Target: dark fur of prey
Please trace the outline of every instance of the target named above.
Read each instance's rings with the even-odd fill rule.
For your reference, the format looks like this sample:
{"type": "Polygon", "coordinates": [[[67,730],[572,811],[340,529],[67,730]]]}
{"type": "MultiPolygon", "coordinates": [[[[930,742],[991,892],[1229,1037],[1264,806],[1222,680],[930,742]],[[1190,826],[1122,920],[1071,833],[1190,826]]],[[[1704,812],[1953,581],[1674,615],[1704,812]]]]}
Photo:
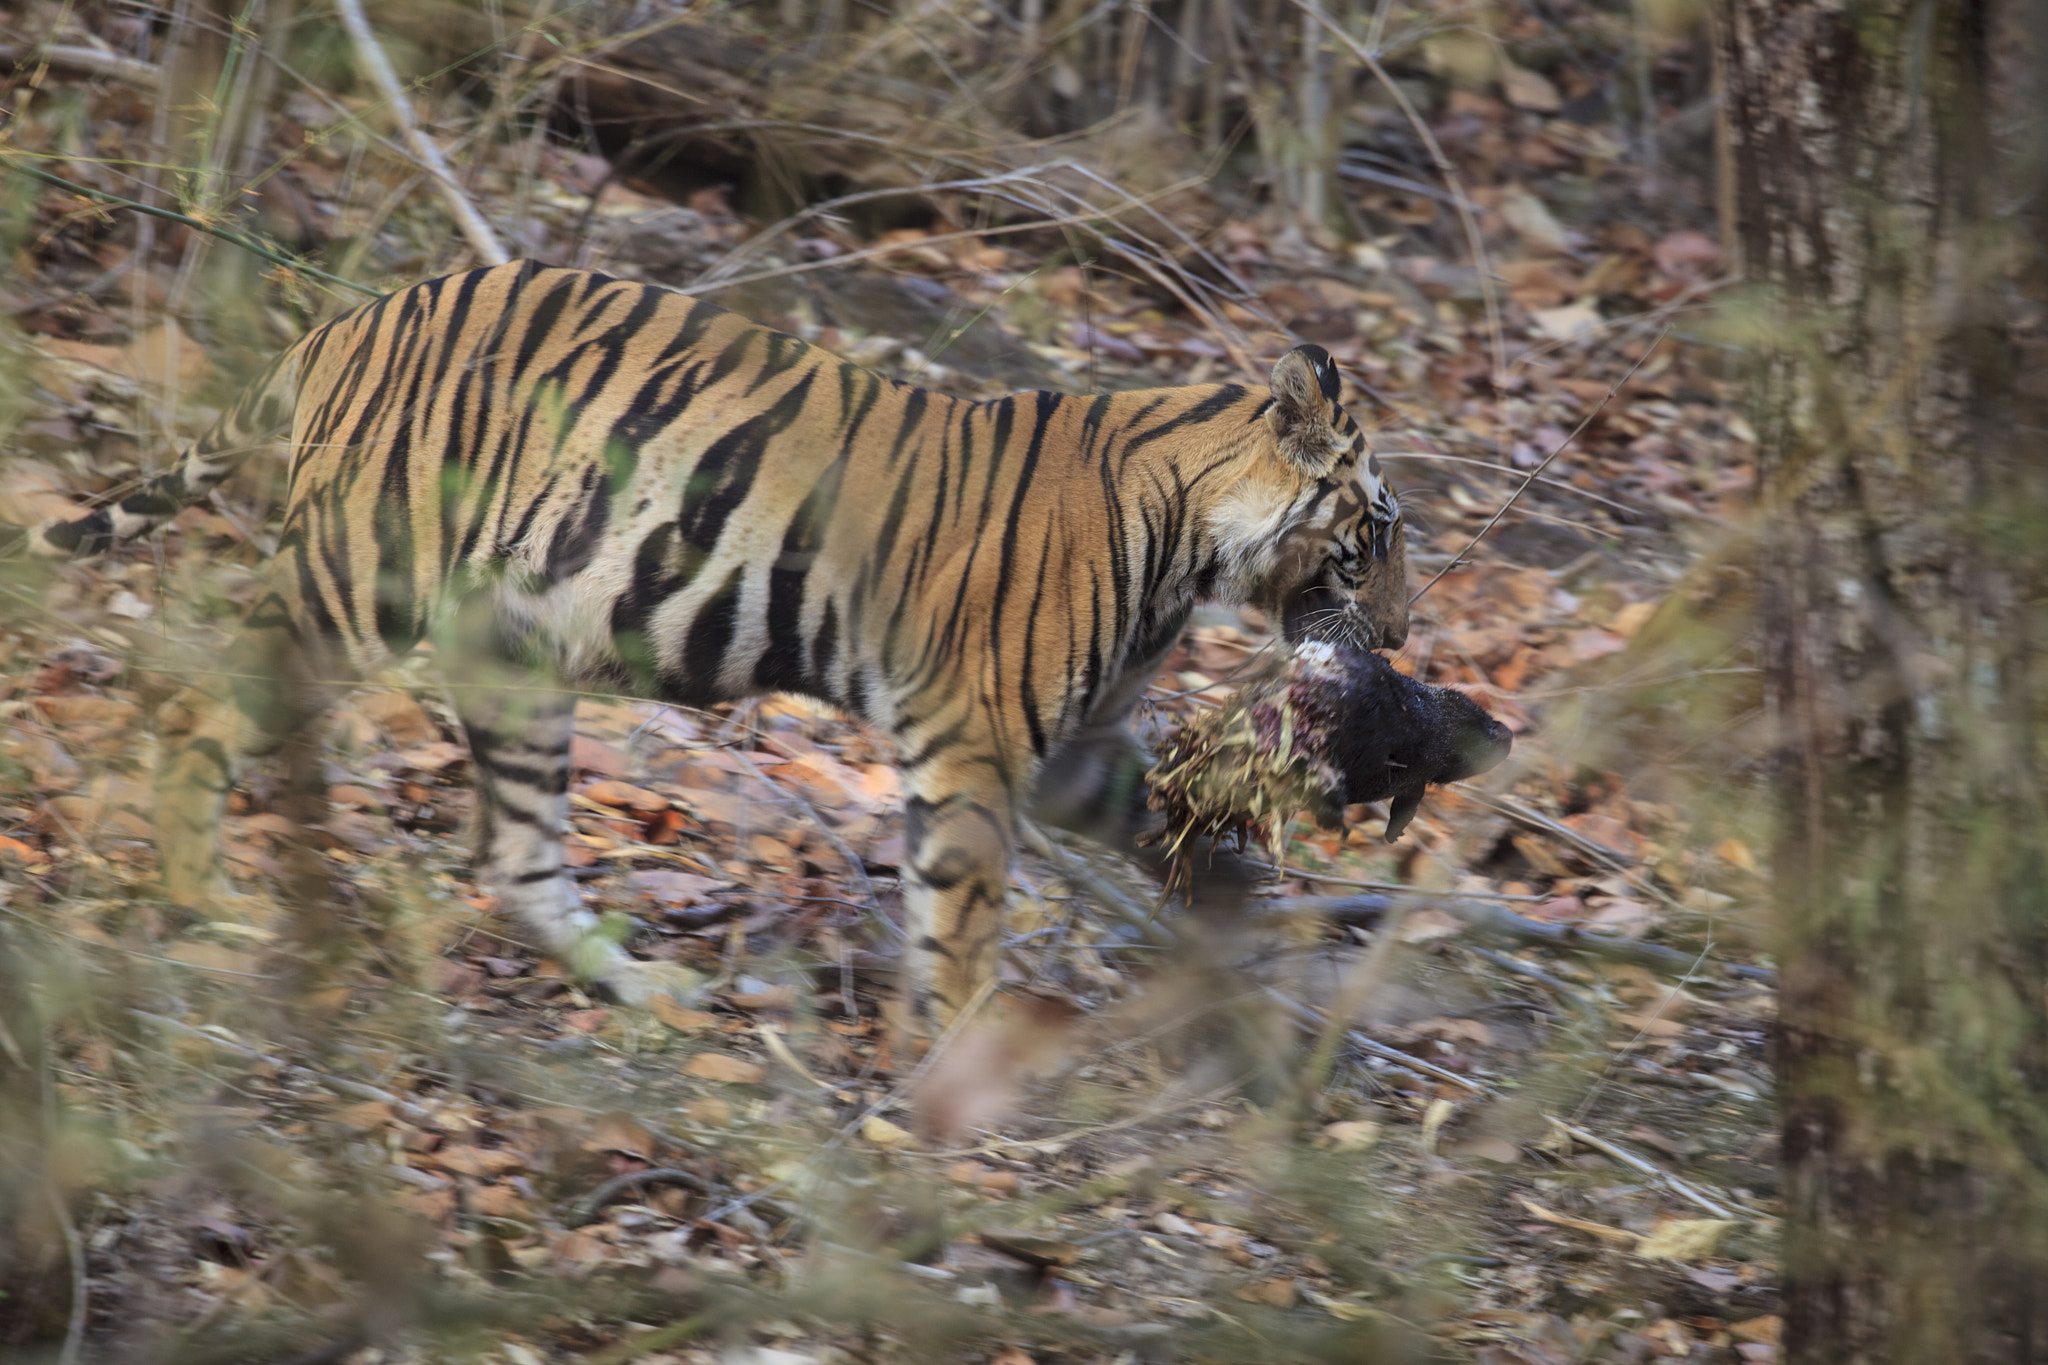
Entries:
{"type": "Polygon", "coordinates": [[[1379,654],[1338,647],[1338,666],[1321,674],[1335,691],[1331,709],[1342,718],[1329,740],[1329,761],[1343,777],[1345,803],[1392,800],[1385,836],[1389,843],[1399,837],[1419,808],[1426,787],[1473,777],[1492,769],[1508,756],[1513,734],[1461,691],[1423,684],[1398,672],[1379,654]]]}

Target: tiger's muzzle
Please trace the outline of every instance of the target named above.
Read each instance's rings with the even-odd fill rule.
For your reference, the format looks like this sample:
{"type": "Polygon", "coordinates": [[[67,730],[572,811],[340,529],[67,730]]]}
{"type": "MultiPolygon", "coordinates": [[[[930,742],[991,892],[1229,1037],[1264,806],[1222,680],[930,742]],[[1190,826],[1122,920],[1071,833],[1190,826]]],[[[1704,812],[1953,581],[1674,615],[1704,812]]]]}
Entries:
{"type": "Polygon", "coordinates": [[[1365,573],[1352,583],[1334,564],[1284,598],[1278,618],[1282,634],[1290,645],[1324,642],[1366,650],[1397,649],[1407,640],[1409,623],[1405,573],[1394,573],[1395,560],[1372,560],[1365,573]]]}

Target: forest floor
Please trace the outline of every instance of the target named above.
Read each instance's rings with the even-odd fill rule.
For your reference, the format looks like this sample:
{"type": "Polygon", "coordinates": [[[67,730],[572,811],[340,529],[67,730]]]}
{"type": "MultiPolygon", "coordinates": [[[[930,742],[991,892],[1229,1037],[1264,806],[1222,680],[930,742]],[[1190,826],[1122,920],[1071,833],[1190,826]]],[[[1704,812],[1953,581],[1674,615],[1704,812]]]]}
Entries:
{"type": "MultiPolygon", "coordinates": [[[[1436,793],[1391,847],[1370,807],[1339,831],[1291,827],[1269,909],[1230,941],[1234,990],[1192,999],[1142,878],[1077,841],[1045,840],[1019,858],[1005,943],[1005,983],[1047,1021],[988,1055],[913,1063],[891,1049],[902,805],[885,737],[786,698],[708,713],[594,698],[579,710],[569,854],[591,901],[626,918],[635,952],[697,966],[714,982],[699,1008],[623,1009],[585,995],[480,896],[464,873],[467,755],[426,651],[399,662],[336,709],[325,749],[334,812],[312,835],[337,894],[304,904],[274,775],[258,773],[235,795],[226,838],[242,903],[213,921],[176,914],[155,896],[150,820],[153,710],[219,652],[264,560],[280,481],[262,461],[157,538],[80,565],[6,567],[0,586],[0,919],[50,1064],[37,1157],[0,1157],[53,1191],[0,1325],[43,1343],[81,1301],[83,1341],[109,1359],[819,1361],[1357,1361],[1413,1347],[1488,1362],[1775,1360],[1776,1145],[1765,1040],[1773,1015],[1747,733],[1758,713],[1747,637],[1750,447],[1712,310],[1722,268],[1709,233],[1547,208],[1512,165],[1627,178],[1591,129],[1481,93],[1456,95],[1437,128],[1470,181],[1499,284],[1497,328],[1442,206],[1390,191],[1364,208],[1417,226],[1322,250],[1272,211],[1226,212],[1209,245],[1262,304],[1235,316],[1265,363],[1295,337],[1324,343],[1363,387],[1346,395],[1404,495],[1416,587],[1435,574],[1396,667],[1468,691],[1517,732],[1513,758],[1481,779],[1436,793]],[[959,1121],[942,1143],[921,1122],[936,1086],[959,1121]],[[1543,470],[1476,549],[1467,544],[1540,464],[1543,470]]],[[[1056,234],[980,237],[943,222],[868,237],[824,219],[765,241],[713,192],[673,205],[611,179],[593,158],[550,150],[529,164],[478,149],[469,192],[534,255],[685,286],[743,250],[753,283],[712,296],[884,372],[980,396],[1028,385],[1099,391],[1249,375],[1199,320],[1112,270],[1078,266],[1056,234]]],[[[23,523],[71,508],[196,436],[258,345],[209,333],[207,280],[233,249],[169,227],[143,255],[134,220],[15,182],[0,509],[23,523]]],[[[462,265],[432,199],[318,151],[294,175],[320,215],[375,240],[375,278],[396,283],[462,265]]],[[[1219,699],[1270,638],[1255,614],[1206,609],[1155,684],[1148,735],[1219,699]]],[[[134,90],[73,78],[74,124],[42,130],[77,179],[146,112],[134,90]]],[[[274,347],[300,324],[275,306],[255,326],[274,347]]]]}

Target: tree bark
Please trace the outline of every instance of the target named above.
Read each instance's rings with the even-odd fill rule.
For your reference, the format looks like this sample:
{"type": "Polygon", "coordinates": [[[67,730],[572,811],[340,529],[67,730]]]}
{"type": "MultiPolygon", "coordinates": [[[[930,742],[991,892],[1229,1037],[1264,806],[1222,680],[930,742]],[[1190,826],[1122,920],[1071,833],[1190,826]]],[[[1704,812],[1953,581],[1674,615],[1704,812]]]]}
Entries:
{"type": "Polygon", "coordinates": [[[1754,293],[1737,316],[1754,358],[1750,394],[1767,535],[1762,635],[1778,820],[1773,872],[1783,960],[1778,1056],[1785,1164],[1785,1346],[1792,1363],[2048,1361],[2048,886],[2036,730],[2045,688],[2029,648],[2043,601],[2043,453],[2016,371],[2033,347],[2020,217],[1996,211],[2035,163],[1994,141],[2034,77],[1999,61],[2020,26],[1991,0],[1865,0],[1852,7],[1788,0],[1725,0],[1723,35],[1742,257],[1754,293]]]}

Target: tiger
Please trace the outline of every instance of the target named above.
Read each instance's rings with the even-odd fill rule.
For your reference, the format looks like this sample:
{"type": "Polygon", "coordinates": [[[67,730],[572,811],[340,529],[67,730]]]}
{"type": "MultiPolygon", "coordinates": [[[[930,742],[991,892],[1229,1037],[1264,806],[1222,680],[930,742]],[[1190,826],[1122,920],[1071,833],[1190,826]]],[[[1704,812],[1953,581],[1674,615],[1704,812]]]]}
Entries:
{"type": "Polygon", "coordinates": [[[699,298],[591,271],[514,261],[402,288],[315,328],[270,363],[175,466],[101,509],[20,534],[38,554],[76,557],[145,535],[218,486],[251,451],[285,440],[289,458],[282,527],[220,682],[188,687],[163,720],[154,809],[163,888],[174,903],[204,908],[226,894],[219,826],[239,769],[323,712],[337,689],[433,637],[469,747],[478,797],[471,852],[478,882],[576,976],[631,1004],[677,987],[673,968],[631,957],[586,906],[563,864],[574,698],[584,691],[699,708],[779,691],[809,697],[870,723],[893,738],[906,806],[901,876],[910,1016],[941,1030],[994,988],[1012,848],[1042,772],[1069,790],[1075,769],[1131,773],[1083,746],[1118,734],[1199,601],[1257,607],[1289,641],[1397,648],[1408,632],[1403,511],[1362,430],[1339,402],[1339,371],[1323,347],[1299,345],[1273,363],[1268,387],[1218,383],[1083,395],[1031,391],[978,402],[888,378],[699,298]]]}

